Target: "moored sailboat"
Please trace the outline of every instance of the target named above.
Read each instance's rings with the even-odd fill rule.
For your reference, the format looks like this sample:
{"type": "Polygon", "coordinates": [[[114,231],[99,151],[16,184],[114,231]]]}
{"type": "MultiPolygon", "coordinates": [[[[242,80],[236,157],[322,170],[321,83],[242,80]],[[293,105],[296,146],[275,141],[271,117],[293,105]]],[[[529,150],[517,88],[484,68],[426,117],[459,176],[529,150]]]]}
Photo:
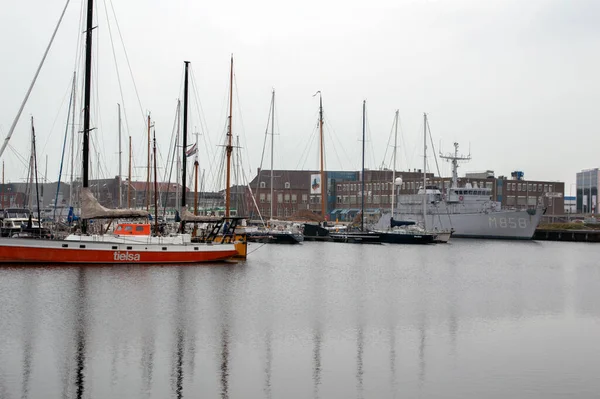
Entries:
{"type": "Polygon", "coordinates": [[[394,199],[397,185],[402,183],[399,177],[398,182],[395,176],[396,164],[397,134],[399,118],[399,111],[397,110],[395,115],[395,119],[394,123],[395,127],[392,176],[391,214],[389,226],[385,229],[375,230],[380,235],[382,243],[397,244],[428,244],[433,243],[435,239],[435,235],[427,233],[426,231],[414,231],[412,226],[417,224],[411,221],[397,221],[393,219],[394,211],[394,199]]]}
{"type": "MultiPolygon", "coordinates": [[[[273,89],[272,93],[270,111],[271,144],[270,179],[270,211],[268,224],[255,229],[246,231],[248,240],[256,242],[276,244],[298,244],[304,241],[303,234],[291,224],[287,222],[280,222],[273,219],[275,198],[274,193],[274,171],[273,167],[274,159],[274,137],[275,133],[274,129],[275,119],[275,90],[273,89]]],[[[269,126],[267,126],[267,135],[269,126]]]]}
{"type": "Polygon", "coordinates": [[[92,57],[93,22],[93,0],[87,0],[87,15],[84,98],[83,155],[83,163],[81,199],[82,205],[82,234],[71,236],[68,241],[57,241],[33,239],[5,238],[0,239],[0,263],[30,263],[53,264],[75,263],[93,264],[136,263],[193,263],[226,260],[237,254],[234,243],[192,243],[182,238],[182,244],[175,244],[156,237],[156,242],[148,242],[142,243],[128,242],[123,238],[113,240],[87,235],[87,224],[90,219],[104,219],[138,217],[146,217],[148,212],[130,209],[109,210],[100,205],[91,192],[89,185],[89,148],[92,57]]]}

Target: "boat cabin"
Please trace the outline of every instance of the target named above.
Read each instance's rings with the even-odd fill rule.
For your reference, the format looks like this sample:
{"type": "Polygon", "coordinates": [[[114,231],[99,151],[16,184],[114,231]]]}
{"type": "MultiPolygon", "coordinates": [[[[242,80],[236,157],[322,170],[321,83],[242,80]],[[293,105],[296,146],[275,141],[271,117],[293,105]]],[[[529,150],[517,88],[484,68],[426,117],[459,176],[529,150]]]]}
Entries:
{"type": "Polygon", "coordinates": [[[146,223],[121,223],[117,225],[115,231],[114,229],[114,234],[118,236],[151,236],[151,225],[146,223]]]}

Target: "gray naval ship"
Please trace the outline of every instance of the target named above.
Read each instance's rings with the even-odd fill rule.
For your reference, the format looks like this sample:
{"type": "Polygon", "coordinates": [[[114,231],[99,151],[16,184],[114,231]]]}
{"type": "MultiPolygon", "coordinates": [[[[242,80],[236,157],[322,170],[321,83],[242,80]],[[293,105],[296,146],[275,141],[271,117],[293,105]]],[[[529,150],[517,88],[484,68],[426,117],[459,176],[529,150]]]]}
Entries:
{"type": "MultiPolygon", "coordinates": [[[[478,187],[468,184],[464,187],[458,187],[457,176],[458,160],[464,159],[455,155],[448,158],[452,161],[452,183],[445,196],[437,186],[429,186],[421,187],[417,194],[396,196],[397,208],[394,214],[394,220],[410,220],[422,223],[426,216],[426,226],[432,230],[453,230],[453,237],[484,238],[524,239],[531,239],[545,210],[539,204],[535,209],[517,210],[501,209],[501,203],[493,200],[491,188],[478,187]]],[[[383,214],[376,227],[386,227],[390,225],[391,213],[383,214]]]]}

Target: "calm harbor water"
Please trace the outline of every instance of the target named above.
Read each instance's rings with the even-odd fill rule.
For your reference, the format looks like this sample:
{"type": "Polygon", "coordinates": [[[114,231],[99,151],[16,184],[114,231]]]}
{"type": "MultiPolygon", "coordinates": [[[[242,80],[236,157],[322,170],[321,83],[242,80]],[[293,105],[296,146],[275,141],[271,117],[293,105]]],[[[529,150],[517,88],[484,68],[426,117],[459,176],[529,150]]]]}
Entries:
{"type": "Polygon", "coordinates": [[[204,266],[33,267],[0,269],[0,398],[175,398],[202,397],[243,398],[393,398],[397,397],[484,398],[596,397],[600,391],[600,266],[597,244],[455,240],[452,244],[431,246],[370,246],[308,242],[298,246],[256,245],[245,263],[204,266]]]}

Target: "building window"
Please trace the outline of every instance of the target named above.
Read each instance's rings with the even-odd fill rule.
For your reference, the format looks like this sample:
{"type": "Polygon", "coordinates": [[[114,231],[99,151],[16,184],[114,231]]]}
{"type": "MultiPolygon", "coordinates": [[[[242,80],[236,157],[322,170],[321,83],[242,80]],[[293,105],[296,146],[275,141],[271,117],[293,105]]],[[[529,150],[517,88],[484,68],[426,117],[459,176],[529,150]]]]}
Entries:
{"type": "Polygon", "coordinates": [[[518,191],[522,191],[522,184],[520,183],[517,184],[517,189],[518,191]]]}
{"type": "Polygon", "coordinates": [[[538,192],[542,192],[543,186],[542,184],[538,184],[538,192]]]}
{"type": "Polygon", "coordinates": [[[373,201],[374,204],[379,204],[380,202],[380,197],[379,195],[375,195],[373,201]]]}
{"type": "Polygon", "coordinates": [[[350,204],[356,204],[357,202],[357,196],[352,195],[351,197],[350,195],[350,204]]]}
{"type": "Polygon", "coordinates": [[[306,194],[302,194],[302,203],[307,203],[308,199],[308,195],[306,194]]]}
{"type": "Polygon", "coordinates": [[[266,198],[265,194],[260,194],[260,202],[263,203],[265,202],[265,196],[266,198]]]}
{"type": "Polygon", "coordinates": [[[342,202],[342,196],[337,196],[336,201],[337,204],[341,204],[342,202]]]}
{"type": "Polygon", "coordinates": [[[342,185],[341,184],[337,184],[337,189],[338,191],[342,191],[342,185]]]}
{"type": "Polygon", "coordinates": [[[264,182],[260,182],[260,188],[266,188],[266,183],[264,182]]]}
{"type": "Polygon", "coordinates": [[[287,189],[291,188],[290,187],[290,183],[289,182],[285,182],[284,187],[287,189]]]}
{"type": "Polygon", "coordinates": [[[279,203],[283,203],[283,194],[279,193],[278,195],[277,193],[277,202],[279,203]]]}
{"type": "Polygon", "coordinates": [[[267,194],[267,202],[270,203],[271,201],[271,194],[267,194]]]}
{"type": "Polygon", "coordinates": [[[528,191],[532,191],[532,185],[530,182],[528,185],[528,191]]]}
{"type": "Polygon", "coordinates": [[[297,194],[292,194],[291,197],[292,203],[295,204],[297,203],[297,194]]]}
{"type": "Polygon", "coordinates": [[[553,192],[553,186],[551,183],[549,186],[549,192],[553,192]]]}
{"type": "Polygon", "coordinates": [[[285,194],[284,199],[285,203],[289,203],[290,201],[290,194],[285,194]]]}
{"type": "Polygon", "coordinates": [[[544,192],[548,192],[548,184],[544,184],[544,192]]]}

